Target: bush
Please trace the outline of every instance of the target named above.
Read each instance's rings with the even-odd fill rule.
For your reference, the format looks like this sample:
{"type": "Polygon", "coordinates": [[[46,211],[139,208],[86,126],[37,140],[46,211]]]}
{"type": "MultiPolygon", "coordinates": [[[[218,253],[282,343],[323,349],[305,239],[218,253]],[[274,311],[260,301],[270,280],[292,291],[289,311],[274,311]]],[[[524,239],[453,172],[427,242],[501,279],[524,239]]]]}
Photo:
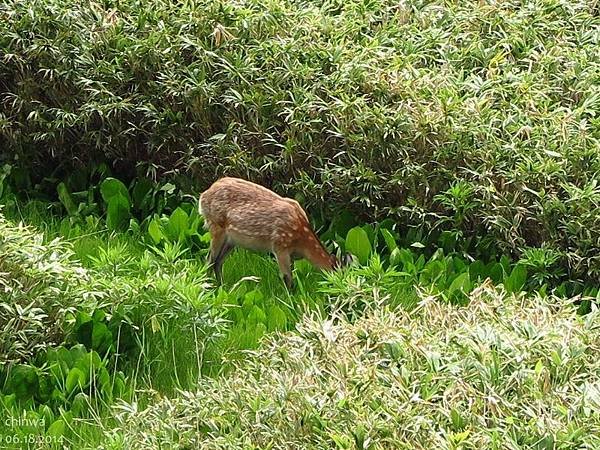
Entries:
{"type": "Polygon", "coordinates": [[[424,298],[413,312],[386,310],[377,305],[352,324],[342,316],[323,319],[307,317],[297,326],[297,332],[271,337],[226,377],[200,380],[197,391],[180,393],[176,398],[162,399],[144,409],[137,409],[135,404],[119,407],[121,426],[106,431],[106,448],[271,448],[275,449],[362,448],[488,448],[492,449],[543,448],[594,448],[600,445],[599,395],[597,351],[600,340],[597,311],[582,319],[571,305],[540,297],[504,296],[485,285],[473,292],[468,309],[424,298]]]}
{"type": "Polygon", "coordinates": [[[600,136],[598,77],[599,62],[597,29],[600,17],[594,2],[548,0],[489,2],[399,2],[388,0],[333,2],[288,0],[191,2],[176,5],[166,0],[151,3],[106,1],[83,5],[79,2],[51,0],[28,2],[9,0],[0,7],[0,145],[6,161],[26,166],[33,183],[44,174],[59,179],[74,167],[94,162],[111,161],[119,177],[184,173],[194,177],[196,190],[206,188],[217,174],[241,175],[299,197],[305,204],[330,214],[335,204],[368,218],[391,216],[406,227],[424,226],[429,232],[456,229],[476,238],[481,248],[494,247],[503,252],[520,253],[523,248],[543,244],[557,253],[572,277],[600,276],[600,220],[594,210],[600,205],[598,140],[600,136]]]}
{"type": "Polygon", "coordinates": [[[26,361],[43,349],[63,342],[67,328],[67,318],[78,308],[84,307],[86,300],[83,294],[87,273],[72,257],[73,253],[70,245],[59,239],[44,243],[42,235],[21,224],[15,225],[5,220],[0,212],[0,364],[13,361],[26,361]]]}

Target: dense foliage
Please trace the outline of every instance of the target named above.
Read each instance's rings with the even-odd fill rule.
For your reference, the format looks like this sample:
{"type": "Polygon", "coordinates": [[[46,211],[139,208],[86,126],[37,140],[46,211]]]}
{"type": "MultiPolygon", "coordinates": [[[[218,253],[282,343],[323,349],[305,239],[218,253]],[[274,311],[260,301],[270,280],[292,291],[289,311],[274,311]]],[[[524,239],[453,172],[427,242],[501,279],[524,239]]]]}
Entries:
{"type": "Polygon", "coordinates": [[[203,260],[180,260],[184,250],[169,247],[155,254],[150,247],[134,245],[130,237],[108,237],[103,221],[89,219],[84,229],[69,226],[69,217],[62,223],[47,215],[42,204],[31,204],[25,207],[27,221],[38,221],[52,231],[45,233],[7,219],[0,212],[0,409],[3,417],[13,417],[18,426],[5,421],[0,424],[0,448],[20,447],[29,438],[49,444],[61,444],[75,421],[86,422],[116,400],[130,398],[136,383],[148,378],[148,385],[168,391],[177,385],[186,386],[203,371],[209,371],[211,345],[222,333],[224,322],[215,311],[215,302],[207,284],[203,260]],[[59,227],[70,232],[71,243],[57,233],[59,227]],[[200,348],[199,358],[187,359],[200,348]],[[143,356],[144,365],[138,365],[143,356]],[[25,417],[29,422],[18,421],[25,417]]]}
{"type": "MultiPolygon", "coordinates": [[[[341,236],[341,229],[329,229],[340,245],[356,256],[352,267],[324,276],[304,261],[297,261],[294,271],[297,287],[286,291],[275,262],[254,253],[236,251],[225,264],[223,288],[217,289],[206,275],[207,234],[197,228],[199,217],[183,203],[170,214],[155,215],[143,229],[132,218],[128,229],[109,230],[114,223],[108,214],[104,221],[93,215],[57,217],[49,214],[46,202],[22,203],[6,207],[6,214],[43,227],[44,233],[0,216],[1,283],[0,300],[0,412],[6,417],[31,421],[24,425],[0,424],[0,440],[10,449],[30,438],[47,448],[60,448],[64,442],[79,448],[121,447],[133,438],[145,448],[173,438],[184,443],[218,437],[228,429],[245,436],[253,403],[247,397],[223,397],[223,392],[257,398],[256,391],[270,376],[279,377],[270,365],[276,348],[284,349],[299,338],[309,348],[307,328],[351,335],[360,328],[370,349],[378,330],[400,336],[398,321],[425,335],[412,348],[403,341],[388,348],[394,358],[408,351],[424,351],[423,343],[436,347],[445,332],[465,337],[491,326],[512,325],[511,335],[503,335],[516,349],[536,348],[530,356],[506,354],[514,368],[521,356],[528,361],[523,373],[539,355],[547,355],[560,342],[578,349],[582,339],[595,340],[595,328],[583,328],[584,319],[575,319],[571,302],[546,293],[550,290],[563,296],[572,286],[551,287],[552,273],[528,258],[515,264],[505,257],[487,263],[466,260],[458,253],[439,249],[429,256],[422,245],[402,246],[399,234],[385,225],[353,227],[341,236]],[[224,401],[242,404],[242,422],[224,423],[217,429],[198,425],[197,420],[213,415],[214,407],[226,414],[230,404],[214,403],[210,394],[179,394],[207,388],[224,401]],[[277,331],[291,333],[281,341],[279,337],[248,362],[247,350],[258,348],[262,339],[277,331]],[[547,329],[535,329],[518,322],[527,315],[549,321],[547,329]],[[422,298],[429,298],[427,320],[441,320],[440,324],[424,323],[422,298]],[[452,322],[457,327],[466,316],[478,329],[448,328],[452,322]],[[193,417],[177,412],[174,420],[164,410],[204,411],[193,417]],[[250,372],[256,372],[258,386],[254,386],[250,372]],[[300,320],[299,337],[292,331],[300,320]],[[155,405],[158,396],[171,398],[155,405]],[[373,313],[384,322],[372,323],[373,313]],[[333,322],[341,331],[328,331],[333,322]],[[432,300],[448,306],[434,308],[432,300]],[[302,321],[307,313],[317,318],[302,321]],[[488,291],[482,296],[482,283],[488,291]]],[[[275,418],[266,433],[292,440],[280,442],[282,448],[293,441],[336,442],[343,447],[352,439],[377,439],[388,431],[367,429],[377,412],[350,398],[346,405],[332,405],[327,415],[337,416],[338,407],[363,416],[366,428],[354,437],[340,434],[345,424],[328,419],[319,426],[304,409],[313,400],[296,395],[294,401],[312,434],[291,435],[275,418]]],[[[594,380],[594,366],[588,366],[586,350],[576,354],[566,350],[552,358],[551,374],[566,383],[577,368],[594,380]],[[574,358],[562,366],[556,358],[574,358]]],[[[531,425],[514,428],[516,442],[583,440],[579,421],[570,437],[531,425]]],[[[445,438],[439,429],[421,439],[468,439],[467,430],[471,412],[450,409],[453,435],[445,438]]],[[[450,346],[446,356],[467,372],[481,369],[463,350],[450,346]]],[[[581,286],[576,303],[582,313],[590,310],[599,289],[581,286]]],[[[103,187],[108,203],[129,197],[113,178],[103,187]]],[[[314,394],[339,379],[339,375],[325,375],[300,389],[314,394]]],[[[373,370],[375,359],[354,358],[356,373],[373,370]]],[[[412,411],[426,420],[437,421],[444,411],[421,409],[412,411]]],[[[413,359],[415,373],[443,370],[413,359]]],[[[340,361],[337,340],[321,357],[340,361]]],[[[507,392],[506,402],[533,388],[525,382],[517,393],[507,392]]],[[[480,349],[482,357],[501,365],[496,354],[480,349]]],[[[562,400],[573,405],[580,400],[570,390],[562,400]]],[[[472,437],[478,442],[497,438],[482,432],[472,437]]],[[[503,416],[501,426],[512,426],[511,416],[503,416]]],[[[375,383],[373,397],[388,385],[375,383]]],[[[535,365],[536,376],[540,376],[544,362],[535,365]]],[[[559,409],[549,407],[548,414],[562,414],[559,409]]],[[[495,375],[494,381],[501,385],[506,379],[495,375]]],[[[420,391],[433,395],[429,384],[420,391]]],[[[381,441],[401,439],[393,434],[381,441]]],[[[561,418],[552,416],[562,431],[561,418]]],[[[595,323],[593,314],[586,324],[595,323]]],[[[282,370],[293,375],[291,367],[282,370]]]]}
{"type": "Polygon", "coordinates": [[[107,448],[161,449],[174,448],[238,449],[243,448],[299,449],[446,449],[597,448],[600,444],[600,394],[598,354],[600,338],[597,312],[584,318],[578,317],[570,304],[557,307],[540,298],[505,297],[486,286],[474,292],[468,308],[457,308],[426,297],[413,312],[387,310],[372,296],[372,307],[358,322],[350,323],[343,315],[328,318],[306,317],[295,332],[270,338],[259,351],[253,353],[228,377],[202,380],[195,391],[181,393],[177,398],[163,399],[141,411],[134,404],[122,409],[120,428],[106,431],[107,448]]]}
{"type": "Polygon", "coordinates": [[[600,273],[600,224],[595,211],[600,202],[599,169],[600,46],[598,5],[594,2],[546,0],[487,2],[471,1],[303,1],[295,0],[170,2],[75,2],[67,0],[5,1],[0,7],[0,149],[4,160],[28,170],[14,174],[18,185],[27,188],[28,178],[57,184],[73,167],[106,161],[122,175],[183,173],[193,177],[196,191],[206,187],[220,173],[244,175],[299,197],[305,205],[324,209],[326,214],[339,205],[370,218],[393,217],[404,226],[421,226],[432,236],[444,229],[476,238],[478,253],[496,249],[516,255],[539,244],[574,277],[597,278],[600,273]]]}
{"type": "Polygon", "coordinates": [[[87,278],[85,270],[73,260],[73,252],[65,242],[57,239],[47,243],[43,243],[43,236],[22,224],[17,226],[6,221],[0,211],[0,363],[27,360],[48,346],[59,344],[64,340],[67,316],[75,311],[76,305],[85,306],[82,286],[87,278]]]}
{"type": "Polygon", "coordinates": [[[0,416],[0,448],[451,448],[595,448],[599,446],[598,281],[600,274],[600,114],[600,12],[598,2],[553,0],[501,1],[282,0],[142,1],[6,0],[0,4],[0,416]],[[244,176],[296,198],[309,210],[312,223],[328,250],[353,254],[352,265],[325,275],[302,260],[294,264],[295,289],[287,290],[275,262],[264,256],[236,249],[224,264],[224,285],[216,287],[205,263],[210,237],[197,210],[198,192],[222,174],[244,176]]]}

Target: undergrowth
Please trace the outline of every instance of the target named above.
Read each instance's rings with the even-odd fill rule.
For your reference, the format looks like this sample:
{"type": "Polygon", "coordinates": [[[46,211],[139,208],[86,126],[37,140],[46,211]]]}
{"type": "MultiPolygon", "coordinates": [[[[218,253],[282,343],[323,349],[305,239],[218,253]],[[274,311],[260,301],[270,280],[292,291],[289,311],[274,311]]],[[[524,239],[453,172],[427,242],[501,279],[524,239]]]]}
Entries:
{"type": "Polygon", "coordinates": [[[600,369],[596,355],[600,339],[597,312],[579,317],[572,305],[537,297],[507,296],[485,285],[473,292],[468,308],[458,308],[424,296],[413,311],[385,308],[373,293],[369,309],[357,320],[351,323],[343,312],[329,316],[306,315],[293,333],[271,335],[259,350],[250,352],[229,376],[200,380],[195,390],[180,392],[176,398],[162,398],[146,409],[132,403],[118,407],[119,427],[106,430],[107,443],[102,448],[204,448],[208,449],[261,448],[284,449],[364,448],[375,449],[447,449],[596,448],[600,443],[600,369]]]}
{"type": "MultiPolygon", "coordinates": [[[[506,258],[486,263],[464,259],[458,252],[446,254],[442,248],[428,256],[422,246],[400,247],[398,232],[381,225],[350,228],[344,239],[333,229],[337,244],[356,255],[351,267],[329,274],[319,273],[305,261],[297,261],[293,273],[298,286],[289,292],[282,282],[274,259],[237,249],[224,264],[224,285],[217,288],[205,265],[208,240],[203,235],[189,234],[185,225],[196,231],[194,217],[180,208],[171,214],[152,218],[162,236],[157,242],[148,228],[135,226],[123,231],[108,229],[104,221],[90,215],[83,219],[54,216],[43,202],[13,203],[6,212],[0,223],[4,290],[0,295],[0,342],[4,343],[0,376],[0,407],[13,422],[0,428],[3,443],[15,448],[31,440],[50,449],[65,445],[95,448],[101,445],[129,446],[131,429],[115,411],[139,410],[142,421],[167,397],[177,404],[188,397],[179,392],[192,392],[207,383],[232,383],[248,361],[248,351],[261,348],[261,342],[276,333],[302,331],[307,315],[321,319],[310,326],[330,327],[338,318],[352,327],[376,311],[417,312],[423,308],[418,299],[430,295],[449,312],[463,304],[470,311],[473,295],[482,290],[478,286],[495,284],[503,293],[491,297],[510,301],[512,294],[526,304],[526,291],[536,290],[535,303],[562,311],[569,302],[549,295],[543,268],[532,271],[536,255],[515,264],[506,258]],[[37,314],[30,320],[15,321],[22,304],[37,314]],[[41,227],[43,232],[16,222],[22,220],[41,227]],[[115,435],[107,430],[120,425],[115,435]],[[182,233],[171,234],[180,225],[182,233]]],[[[598,290],[589,286],[575,299],[581,312],[592,310],[598,290]]],[[[149,446],[158,445],[147,433],[145,423],[139,423],[137,441],[149,446]]],[[[331,436],[332,441],[344,446],[351,437],[331,436]]],[[[534,439],[538,430],[522,430],[527,439],[534,439]]],[[[181,428],[206,429],[184,424],[187,418],[179,417],[181,428]]],[[[187,436],[181,437],[198,443],[199,436],[187,436]]],[[[551,289],[556,294],[564,293],[561,286],[551,289]]],[[[295,440],[283,427],[279,432],[295,440]]],[[[156,439],[167,439],[160,431],[156,439]]]]}
{"type": "Polygon", "coordinates": [[[549,0],[508,1],[262,0],[179,2],[76,2],[72,0],[4,1],[0,6],[0,412],[0,447],[14,448],[515,448],[562,449],[599,447],[598,278],[600,274],[599,155],[600,16],[598,2],[549,0]],[[355,262],[345,270],[323,275],[301,260],[294,266],[295,289],[287,291],[271,258],[237,249],[225,263],[223,286],[217,288],[204,263],[210,238],[197,212],[197,194],[222,174],[243,176],[296,198],[307,210],[328,250],[352,252],[355,262]]]}

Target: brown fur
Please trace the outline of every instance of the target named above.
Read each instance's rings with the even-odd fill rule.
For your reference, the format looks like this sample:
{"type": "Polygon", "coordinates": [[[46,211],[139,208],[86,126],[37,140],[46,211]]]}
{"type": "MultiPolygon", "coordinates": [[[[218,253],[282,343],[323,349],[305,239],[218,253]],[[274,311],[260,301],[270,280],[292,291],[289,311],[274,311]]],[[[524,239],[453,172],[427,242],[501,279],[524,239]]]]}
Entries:
{"type": "Polygon", "coordinates": [[[207,190],[201,194],[199,208],[212,237],[209,261],[213,266],[217,280],[221,282],[221,268],[224,258],[236,245],[247,249],[274,253],[287,286],[291,286],[291,264],[293,258],[305,258],[317,267],[326,270],[332,270],[336,263],[335,258],[326,251],[312,229],[306,214],[298,202],[292,199],[282,197],[267,188],[248,181],[237,178],[226,177],[218,180],[207,190]]]}

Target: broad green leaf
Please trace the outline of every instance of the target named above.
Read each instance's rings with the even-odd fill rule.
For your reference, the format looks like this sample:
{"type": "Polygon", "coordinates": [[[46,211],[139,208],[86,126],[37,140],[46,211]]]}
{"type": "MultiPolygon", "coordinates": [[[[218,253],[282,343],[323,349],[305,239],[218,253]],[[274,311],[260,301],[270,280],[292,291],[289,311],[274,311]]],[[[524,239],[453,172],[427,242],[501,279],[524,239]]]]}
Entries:
{"type": "Polygon", "coordinates": [[[111,199],[117,196],[121,196],[125,198],[130,204],[130,197],[127,188],[121,181],[114,178],[107,178],[100,184],[100,189],[102,197],[107,204],[109,203],[111,199]]]}
{"type": "Polygon", "coordinates": [[[444,253],[444,249],[440,248],[438,248],[433,254],[429,260],[429,261],[438,260],[442,260],[446,258],[444,253]]]}
{"type": "Polygon", "coordinates": [[[460,273],[465,272],[463,271],[468,271],[468,269],[467,265],[463,259],[458,257],[454,257],[451,264],[454,269],[455,272],[460,273]]]}
{"type": "Polygon", "coordinates": [[[62,389],[54,388],[51,395],[51,399],[54,403],[58,404],[63,403],[66,401],[66,396],[62,389]]]}
{"type": "Polygon", "coordinates": [[[502,282],[505,276],[504,268],[502,264],[498,263],[494,263],[491,267],[491,269],[489,275],[495,284],[503,283],[502,282]]]}
{"type": "Polygon", "coordinates": [[[150,221],[150,222],[148,226],[148,232],[153,241],[157,244],[164,238],[164,235],[162,231],[161,226],[156,218],[155,218],[150,221]]]}
{"type": "Polygon", "coordinates": [[[80,392],[75,395],[71,404],[71,410],[76,417],[81,417],[85,412],[89,410],[90,406],[90,399],[84,392],[80,392]]]}
{"type": "Polygon", "coordinates": [[[376,240],[377,236],[376,235],[376,231],[373,227],[373,226],[369,224],[366,224],[361,226],[361,227],[366,233],[373,248],[376,244],[376,240]]]}
{"type": "Polygon", "coordinates": [[[379,229],[386,229],[390,231],[392,231],[394,229],[394,225],[396,224],[395,220],[390,218],[389,218],[382,220],[378,225],[379,229]]]}
{"type": "Polygon", "coordinates": [[[361,264],[365,265],[367,262],[372,250],[368,236],[365,230],[360,227],[354,227],[348,231],[346,239],[346,250],[356,256],[361,264]]]}
{"type": "Polygon", "coordinates": [[[52,392],[54,388],[54,383],[50,376],[48,377],[44,375],[38,377],[38,386],[37,393],[38,399],[42,402],[46,402],[50,399],[52,392]]]}
{"type": "Polygon", "coordinates": [[[103,321],[106,317],[106,313],[104,310],[100,309],[95,309],[92,315],[92,319],[97,322],[103,321]]]}
{"type": "Polygon", "coordinates": [[[86,376],[79,368],[74,367],[70,369],[67,377],[65,386],[67,393],[71,393],[78,386],[81,390],[85,385],[85,380],[86,376]]]}
{"type": "Polygon", "coordinates": [[[173,241],[180,239],[185,236],[185,234],[188,229],[188,215],[182,208],[178,207],[173,212],[169,218],[168,226],[170,237],[173,241]]]}
{"type": "Polygon", "coordinates": [[[511,293],[515,293],[520,292],[523,288],[525,284],[527,277],[527,270],[525,266],[521,264],[517,264],[512,270],[510,275],[504,281],[504,286],[507,292],[511,293]]]}
{"type": "Polygon", "coordinates": [[[452,282],[448,288],[447,293],[449,297],[455,295],[459,293],[467,294],[471,289],[471,285],[469,276],[469,272],[464,272],[456,277],[452,282]]]}
{"type": "Polygon", "coordinates": [[[15,394],[10,394],[8,395],[4,395],[0,396],[1,400],[0,403],[9,410],[15,407],[17,399],[15,394]]]}
{"type": "Polygon", "coordinates": [[[470,278],[473,282],[482,281],[486,278],[486,266],[481,260],[477,260],[469,265],[469,272],[470,278]]]}
{"type": "Polygon", "coordinates": [[[264,335],[267,331],[266,325],[262,322],[258,322],[255,326],[254,331],[254,344],[258,343],[258,342],[264,335]]]}
{"type": "Polygon", "coordinates": [[[89,353],[89,362],[93,369],[95,371],[103,365],[103,363],[97,351],[91,350],[89,353]]]}
{"type": "Polygon", "coordinates": [[[57,361],[63,366],[63,370],[64,368],[68,369],[73,366],[74,363],[72,354],[69,350],[62,346],[57,349],[57,361]]]}
{"type": "Polygon", "coordinates": [[[130,204],[128,199],[122,195],[118,194],[108,200],[107,217],[107,227],[111,230],[115,230],[125,228],[128,223],[130,216],[130,204]]]}
{"type": "Polygon", "coordinates": [[[58,196],[60,201],[67,211],[68,215],[72,216],[76,215],[78,210],[75,204],[67,187],[64,182],[58,183],[57,190],[58,196]]]}
{"type": "Polygon", "coordinates": [[[57,419],[59,420],[54,421],[49,427],[46,432],[46,435],[58,438],[64,435],[65,433],[66,427],[64,421],[61,419],[57,419]]]}
{"type": "Polygon", "coordinates": [[[144,208],[148,202],[148,198],[149,198],[152,191],[153,185],[151,181],[144,178],[139,178],[135,183],[133,187],[131,196],[132,198],[134,207],[138,210],[140,210],[144,208]]]}
{"type": "Polygon", "coordinates": [[[535,366],[534,370],[535,374],[539,376],[543,370],[544,369],[544,365],[542,359],[539,359],[535,366]]]}
{"type": "Polygon", "coordinates": [[[80,344],[75,344],[69,351],[70,356],[72,361],[74,365],[78,360],[87,358],[88,357],[88,353],[84,345],[80,344]]]}
{"type": "Polygon", "coordinates": [[[408,249],[404,248],[399,250],[398,258],[402,263],[405,270],[406,270],[406,268],[409,264],[413,267],[415,267],[414,254],[408,249]]]}
{"type": "Polygon", "coordinates": [[[423,269],[419,277],[420,282],[425,285],[431,285],[437,283],[438,280],[445,276],[445,265],[443,261],[438,260],[428,261],[423,269]]]}
{"type": "Polygon", "coordinates": [[[397,249],[397,244],[395,239],[393,235],[389,230],[384,228],[380,228],[380,232],[383,237],[387,247],[390,252],[390,253],[397,249]]]}
{"type": "Polygon", "coordinates": [[[39,409],[39,413],[42,418],[44,419],[44,423],[47,424],[52,424],[55,418],[54,414],[52,410],[48,405],[44,404],[45,405],[40,405],[39,409]]]}
{"type": "Polygon", "coordinates": [[[446,252],[453,252],[456,247],[458,240],[459,234],[455,231],[443,231],[440,236],[439,240],[442,246],[446,252]]]}
{"type": "Polygon", "coordinates": [[[105,367],[101,367],[98,372],[97,377],[98,384],[101,386],[105,384],[110,384],[110,375],[108,371],[105,367]]]}
{"type": "Polygon", "coordinates": [[[96,322],[93,327],[92,334],[92,347],[102,352],[109,345],[112,340],[112,334],[106,325],[103,323],[96,322]]]}

